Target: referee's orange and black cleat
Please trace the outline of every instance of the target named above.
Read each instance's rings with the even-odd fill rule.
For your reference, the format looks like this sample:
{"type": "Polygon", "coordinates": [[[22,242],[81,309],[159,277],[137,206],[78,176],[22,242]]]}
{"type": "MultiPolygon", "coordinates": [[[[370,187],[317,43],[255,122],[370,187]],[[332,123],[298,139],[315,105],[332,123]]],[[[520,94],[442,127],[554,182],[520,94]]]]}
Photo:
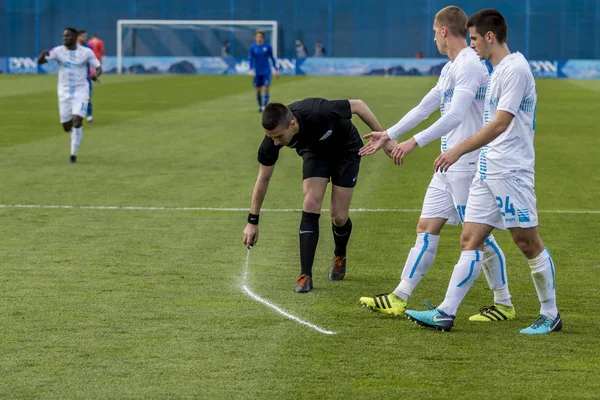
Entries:
{"type": "Polygon", "coordinates": [[[339,256],[335,256],[333,260],[332,266],[329,273],[329,280],[338,281],[343,279],[345,275],[346,269],[346,257],[339,256]]]}
{"type": "Polygon", "coordinates": [[[313,288],[312,278],[308,275],[302,275],[298,278],[297,282],[297,286],[295,288],[295,292],[298,293],[306,293],[312,290],[313,288]]]}

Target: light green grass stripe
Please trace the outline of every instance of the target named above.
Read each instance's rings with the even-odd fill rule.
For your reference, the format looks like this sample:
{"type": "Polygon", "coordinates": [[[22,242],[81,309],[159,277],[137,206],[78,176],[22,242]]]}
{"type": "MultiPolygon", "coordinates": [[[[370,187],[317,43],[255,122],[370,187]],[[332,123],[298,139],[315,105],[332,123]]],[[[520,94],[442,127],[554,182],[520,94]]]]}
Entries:
{"type": "MultiPolygon", "coordinates": [[[[173,207],[151,206],[88,206],[66,205],[56,205],[0,204],[0,208],[29,209],[80,209],[103,210],[126,210],[149,211],[213,211],[236,212],[248,212],[248,207],[173,207]]],[[[352,208],[350,212],[383,213],[387,212],[398,213],[420,212],[421,209],[382,208],[352,208]]],[[[600,214],[600,210],[538,210],[539,213],[558,214],[600,214]]],[[[288,208],[265,208],[260,211],[267,212],[302,212],[302,209],[288,208]]],[[[323,207],[322,211],[331,211],[323,207]]]]}

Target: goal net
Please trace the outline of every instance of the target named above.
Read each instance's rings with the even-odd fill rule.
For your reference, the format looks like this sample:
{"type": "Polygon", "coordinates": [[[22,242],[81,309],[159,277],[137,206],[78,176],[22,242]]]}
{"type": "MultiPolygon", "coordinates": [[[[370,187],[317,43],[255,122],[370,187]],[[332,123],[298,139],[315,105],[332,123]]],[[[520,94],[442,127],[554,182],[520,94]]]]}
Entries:
{"type": "Polygon", "coordinates": [[[278,41],[278,21],[247,21],[225,20],[117,20],[117,73],[124,73],[124,57],[221,57],[225,54],[237,58],[246,58],[250,47],[254,42],[254,32],[260,29],[265,32],[266,41],[272,45],[274,56],[277,57],[278,41]],[[226,42],[228,42],[228,52],[225,52],[226,42]]]}

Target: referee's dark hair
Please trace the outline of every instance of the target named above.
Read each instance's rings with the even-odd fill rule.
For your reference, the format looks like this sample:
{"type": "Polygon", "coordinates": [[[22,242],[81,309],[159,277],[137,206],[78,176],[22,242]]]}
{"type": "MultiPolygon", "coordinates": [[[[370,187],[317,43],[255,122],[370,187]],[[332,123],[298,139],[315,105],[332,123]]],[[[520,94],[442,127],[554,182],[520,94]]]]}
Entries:
{"type": "Polygon", "coordinates": [[[288,107],[281,103],[269,103],[265,108],[262,115],[262,125],[265,130],[271,131],[282,125],[288,127],[293,118],[293,114],[288,107]]]}
{"type": "Polygon", "coordinates": [[[78,35],[78,30],[72,27],[68,27],[63,30],[68,31],[69,31],[75,34],[76,35],[78,35]]]}
{"type": "Polygon", "coordinates": [[[474,27],[477,33],[484,38],[487,32],[493,32],[499,44],[505,43],[507,39],[507,22],[501,13],[495,9],[488,8],[478,11],[469,17],[467,23],[467,28],[474,27]]]}

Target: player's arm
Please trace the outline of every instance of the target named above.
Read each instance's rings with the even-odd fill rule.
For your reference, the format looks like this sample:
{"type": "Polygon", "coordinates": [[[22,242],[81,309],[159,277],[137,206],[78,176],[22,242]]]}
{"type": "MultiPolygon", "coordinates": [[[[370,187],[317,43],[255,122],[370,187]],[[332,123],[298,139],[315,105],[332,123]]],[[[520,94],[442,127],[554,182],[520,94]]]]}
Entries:
{"type": "Polygon", "coordinates": [[[47,56],[48,57],[50,57],[50,51],[46,50],[44,51],[42,51],[38,57],[37,62],[39,65],[44,64],[48,62],[47,56]]]}
{"type": "Polygon", "coordinates": [[[255,63],[254,56],[252,50],[252,46],[249,51],[248,61],[249,63],[249,74],[250,76],[254,76],[255,75],[254,66],[254,61],[255,63]]]}
{"type": "Polygon", "coordinates": [[[273,55],[272,47],[270,45],[269,47],[269,57],[273,65],[273,67],[275,71],[274,75],[277,77],[279,76],[279,68],[277,64],[277,62],[273,55]]]}
{"type": "Polygon", "coordinates": [[[94,76],[92,76],[91,80],[97,81],[100,76],[102,75],[103,71],[101,65],[96,68],[95,67],[95,72],[94,76]]]}
{"type": "Polygon", "coordinates": [[[97,58],[92,50],[90,48],[88,56],[88,63],[94,67],[95,71],[95,73],[89,78],[96,82],[98,79],[102,74],[102,67],[100,62],[97,58]]]}
{"type": "Polygon", "coordinates": [[[450,166],[454,164],[462,156],[473,151],[477,150],[491,142],[507,130],[514,117],[514,115],[509,112],[497,110],[495,119],[478,131],[475,135],[439,156],[434,163],[434,171],[444,172],[448,170],[450,166]]]}
{"type": "Polygon", "coordinates": [[[427,118],[436,110],[440,108],[441,93],[437,85],[429,91],[418,105],[412,109],[399,121],[393,126],[387,130],[380,129],[363,136],[371,141],[359,151],[359,155],[365,156],[373,154],[386,144],[388,141],[397,139],[401,135],[411,130],[427,118]]]}
{"type": "Polygon", "coordinates": [[[49,61],[53,61],[57,58],[52,54],[54,53],[54,49],[51,50],[46,50],[42,51],[38,57],[38,64],[45,64],[49,61]]]}
{"type": "Polygon", "coordinates": [[[518,71],[510,70],[501,78],[504,83],[501,87],[501,94],[494,120],[487,124],[474,135],[446,152],[441,154],[434,162],[434,170],[442,172],[447,171],[449,167],[455,163],[461,156],[476,150],[490,143],[508,129],[518,111],[526,89],[528,80],[528,71],[518,71]]]}
{"type": "Polygon", "coordinates": [[[428,128],[418,133],[408,140],[399,144],[393,151],[392,158],[395,164],[402,165],[405,156],[414,150],[417,146],[422,147],[447,134],[458,127],[465,119],[480,88],[485,82],[485,77],[481,71],[468,71],[464,70],[458,71],[454,93],[450,108],[444,115],[428,128]]]}

